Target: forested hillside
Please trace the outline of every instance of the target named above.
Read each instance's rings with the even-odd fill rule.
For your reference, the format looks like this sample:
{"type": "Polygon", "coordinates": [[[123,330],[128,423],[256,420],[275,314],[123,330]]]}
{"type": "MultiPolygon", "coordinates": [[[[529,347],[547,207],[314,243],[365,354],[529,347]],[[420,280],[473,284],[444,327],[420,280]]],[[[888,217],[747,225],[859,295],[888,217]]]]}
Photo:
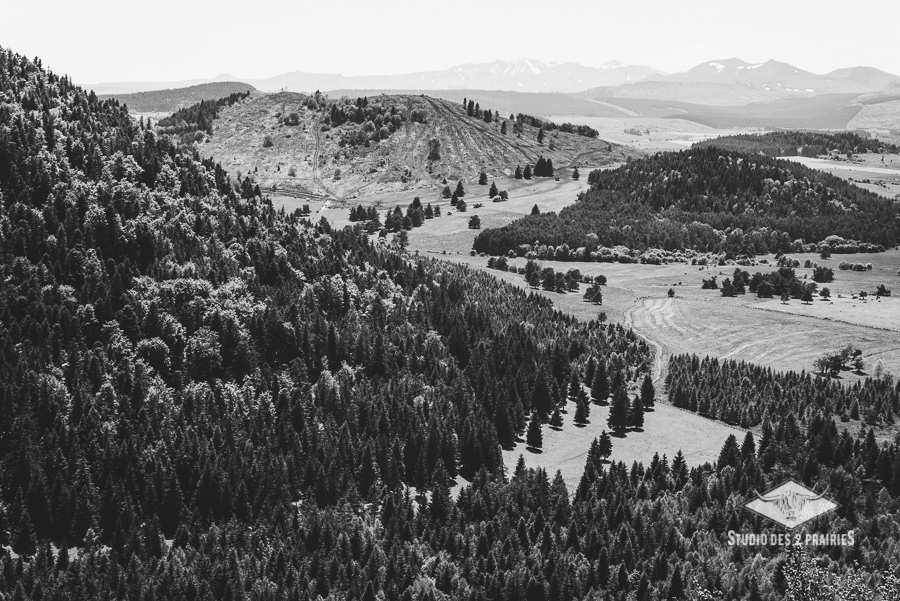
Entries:
{"type": "MultiPolygon", "coordinates": [[[[821,530],[857,527],[857,545],[814,554],[839,574],[858,560],[864,576],[897,564],[900,541],[893,529],[899,480],[897,447],[841,438],[840,457],[823,455],[812,470],[808,458],[836,439],[812,385],[797,416],[770,409],[771,438],[736,440],[726,440],[716,466],[689,467],[680,452],[645,465],[606,464],[597,445],[589,449],[583,479],[572,497],[559,476],[502,464],[500,446],[522,431],[527,413],[539,424],[562,399],[568,382],[592,380],[616,399],[635,390],[650,366],[648,347],[628,330],[565,317],[542,299],[468,268],[407,256],[373,244],[356,228],[338,232],[273,209],[250,179],[237,180],[172,139],[138,126],[115,101],[101,101],[32,61],[0,48],[0,499],[0,594],[9,599],[198,599],[419,601],[515,599],[538,601],[686,599],[712,588],[731,600],[776,598],[800,584],[778,556],[725,545],[727,529],[762,530],[762,519],[737,507],[745,498],[790,476],[821,489],[828,484],[842,507],[815,524],[821,530]],[[457,473],[473,480],[454,501],[448,490],[457,473]]],[[[684,377],[735,386],[755,372],[736,368],[724,380],[707,378],[709,365],[686,361],[684,377]]],[[[896,407],[896,388],[872,383],[873,397],[896,407]]],[[[780,389],[766,381],[761,403],[777,398],[780,389]]]]}
{"type": "Polygon", "coordinates": [[[556,214],[530,215],[502,228],[483,230],[475,240],[474,250],[498,255],[513,250],[523,255],[541,245],[556,247],[566,245],[565,260],[597,260],[597,248],[621,245],[634,249],[659,248],[669,250],[690,248],[695,250],[744,254],[805,250],[803,244],[820,243],[830,236],[860,242],[846,244],[856,252],[875,251],[894,246],[900,241],[900,209],[895,201],[883,198],[829,174],[794,163],[758,155],[749,155],[710,146],[675,153],[668,152],[632,161],[618,169],[593,171],[588,178],[592,188],[578,197],[579,201],[556,214]]]}
{"type": "Polygon", "coordinates": [[[827,154],[834,150],[843,155],[850,153],[897,153],[900,149],[896,145],[884,142],[878,139],[863,137],[853,132],[836,132],[830,133],[811,131],[777,131],[759,135],[743,134],[719,137],[695,143],[693,147],[697,148],[714,147],[729,151],[735,151],[747,154],[764,154],[771,157],[788,156],[799,156],[814,157],[827,154]]]}
{"type": "Polygon", "coordinates": [[[255,91],[254,87],[248,84],[240,82],[215,82],[180,88],[149,91],[124,94],[113,94],[99,95],[100,100],[115,100],[127,106],[130,111],[141,113],[171,113],[204,101],[215,100],[240,92],[255,91]]]}

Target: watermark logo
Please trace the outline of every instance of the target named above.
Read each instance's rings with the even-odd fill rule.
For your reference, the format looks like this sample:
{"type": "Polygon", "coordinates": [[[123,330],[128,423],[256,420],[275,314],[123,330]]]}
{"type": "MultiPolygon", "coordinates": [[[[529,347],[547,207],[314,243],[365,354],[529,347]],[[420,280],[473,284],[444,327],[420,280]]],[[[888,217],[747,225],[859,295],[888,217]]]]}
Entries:
{"type": "Polygon", "coordinates": [[[837,508],[838,504],[825,497],[825,493],[816,493],[791,479],[763,494],[755,493],[757,497],[744,504],[745,507],[766,518],[791,530],[815,518],[828,513],[837,508]]]}

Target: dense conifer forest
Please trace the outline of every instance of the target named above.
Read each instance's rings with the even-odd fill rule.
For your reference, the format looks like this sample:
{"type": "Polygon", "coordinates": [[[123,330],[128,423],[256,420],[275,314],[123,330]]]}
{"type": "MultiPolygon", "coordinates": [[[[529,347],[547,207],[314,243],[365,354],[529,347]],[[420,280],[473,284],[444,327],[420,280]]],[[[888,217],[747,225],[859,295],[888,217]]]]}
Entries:
{"type": "MultiPolygon", "coordinates": [[[[803,582],[780,555],[724,545],[728,529],[767,529],[761,518],[739,508],[741,500],[790,476],[819,487],[828,483],[842,507],[815,525],[822,529],[858,528],[857,545],[812,553],[817,564],[841,573],[856,561],[865,577],[897,564],[900,538],[894,527],[900,483],[897,445],[848,439],[829,418],[831,389],[808,376],[757,374],[752,367],[683,360],[677,376],[731,389],[757,377],[767,392],[754,396],[754,411],[767,416],[760,440],[728,438],[716,464],[689,468],[681,452],[643,464],[607,463],[607,439],[588,449],[584,474],[572,496],[560,475],[503,464],[500,449],[524,435],[527,415],[539,430],[566,398],[567,387],[590,381],[592,394],[618,399],[647,387],[650,359],[648,346],[623,327],[574,320],[555,310],[550,302],[466,267],[408,256],[372,243],[360,226],[338,231],[274,209],[251,179],[237,180],[178,141],[135,123],[115,101],[102,101],[34,62],[0,47],[0,465],[0,595],[7,599],[442,601],[520,600],[537,601],[686,599],[709,589],[731,599],[776,599],[803,582]],[[786,401],[797,411],[783,415],[776,390],[795,381],[803,387],[786,401]],[[472,481],[453,499],[450,484],[460,475],[472,481]]],[[[897,387],[878,381],[853,392],[863,406],[897,407],[897,387]]]]}
{"type": "Polygon", "coordinates": [[[830,235],[857,242],[849,244],[858,250],[876,251],[895,246],[900,240],[900,209],[897,204],[829,174],[783,160],[722,150],[712,146],[679,152],[666,152],[636,160],[613,170],[594,170],[589,176],[590,190],[580,195],[578,201],[559,212],[525,216],[504,227],[481,231],[474,243],[475,251],[501,255],[511,250],[524,253],[538,245],[584,250],[568,258],[575,260],[591,259],[590,253],[601,247],[625,246],[637,250],[656,248],[668,250],[687,249],[738,254],[790,252],[798,239],[807,244],[825,241],[830,235]]]}
{"type": "Polygon", "coordinates": [[[830,133],[811,131],[776,131],[759,135],[743,134],[719,137],[694,144],[694,148],[714,147],[727,151],[735,151],[747,154],[763,154],[770,157],[789,156],[799,156],[814,157],[836,151],[842,155],[849,153],[857,154],[874,153],[896,153],[900,150],[897,146],[875,138],[865,137],[853,132],[836,132],[830,133]]]}

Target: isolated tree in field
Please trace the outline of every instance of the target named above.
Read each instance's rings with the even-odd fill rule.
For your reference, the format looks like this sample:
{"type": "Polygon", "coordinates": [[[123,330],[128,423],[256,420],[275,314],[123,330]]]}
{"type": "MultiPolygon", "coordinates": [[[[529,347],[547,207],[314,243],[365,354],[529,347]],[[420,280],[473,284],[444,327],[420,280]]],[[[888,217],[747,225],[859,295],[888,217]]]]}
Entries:
{"type": "Polygon", "coordinates": [[[506,135],[507,133],[507,122],[504,120],[501,125],[500,133],[503,135],[506,135]]]}
{"type": "Polygon", "coordinates": [[[467,208],[467,204],[462,199],[458,200],[457,205],[456,207],[458,211],[462,212],[466,212],[467,208]]]}
{"type": "Polygon", "coordinates": [[[560,411],[558,407],[556,407],[553,412],[550,419],[549,424],[552,427],[558,429],[563,426],[563,420],[560,411]]]}
{"type": "Polygon", "coordinates": [[[457,185],[455,190],[457,197],[461,197],[465,196],[465,191],[463,185],[462,180],[460,180],[457,185]]]}
{"type": "Polygon", "coordinates": [[[675,292],[674,289],[670,288],[667,293],[667,294],[669,298],[673,298],[675,296],[675,292]]]}
{"type": "Polygon", "coordinates": [[[599,405],[605,404],[609,395],[609,384],[606,366],[606,362],[601,359],[597,364],[591,386],[591,398],[593,402],[599,405]]]}
{"type": "Polygon", "coordinates": [[[488,177],[486,173],[487,172],[482,171],[479,176],[479,182],[478,180],[479,185],[486,185],[487,183],[488,177]]]}
{"type": "Polygon", "coordinates": [[[538,144],[543,144],[544,139],[545,135],[544,132],[543,127],[541,127],[538,132],[537,136],[537,140],[538,144]]]}
{"type": "Polygon", "coordinates": [[[451,198],[451,206],[455,207],[458,205],[459,199],[458,195],[454,192],[453,191],[451,198]]]}
{"type": "Polygon", "coordinates": [[[449,187],[450,186],[445,186],[442,191],[442,197],[445,198],[450,198],[452,194],[452,192],[449,187]]]}
{"type": "Polygon", "coordinates": [[[424,215],[426,219],[432,219],[434,216],[434,210],[429,202],[424,210],[424,215]]]}
{"type": "Polygon", "coordinates": [[[489,197],[493,198],[497,196],[499,192],[496,186],[495,182],[492,181],[489,191],[489,197]]]}
{"type": "Polygon", "coordinates": [[[598,443],[598,454],[605,462],[611,456],[612,450],[612,440],[606,430],[603,430],[599,438],[597,439],[598,443]]]}
{"type": "Polygon", "coordinates": [[[514,174],[515,179],[522,179],[523,176],[521,167],[517,165],[514,174]]]}
{"type": "Polygon", "coordinates": [[[524,167],[523,175],[524,179],[529,180],[532,178],[532,171],[530,165],[526,164],[525,169],[524,167]]]}
{"type": "Polygon", "coordinates": [[[644,422],[644,408],[641,399],[638,395],[635,395],[631,404],[628,417],[629,427],[639,430],[643,428],[644,422]]]}
{"type": "Polygon", "coordinates": [[[629,402],[626,390],[624,385],[616,388],[613,393],[608,419],[608,426],[615,432],[619,433],[623,432],[628,428],[629,422],[629,402]]]}
{"type": "Polygon", "coordinates": [[[826,246],[824,246],[820,252],[820,258],[824,260],[826,260],[830,258],[832,253],[830,247],[826,246]]]}
{"type": "Polygon", "coordinates": [[[468,225],[469,229],[480,229],[481,225],[480,219],[477,215],[473,215],[470,219],[468,225]]]}
{"type": "Polygon", "coordinates": [[[526,443],[528,447],[535,449],[542,449],[542,428],[540,416],[536,410],[532,413],[526,436],[526,443]]]}
{"type": "Polygon", "coordinates": [[[598,305],[602,305],[603,296],[601,288],[599,284],[593,284],[591,287],[587,288],[583,296],[584,300],[592,303],[598,305]]]}
{"type": "Polygon", "coordinates": [[[573,180],[578,180],[580,177],[580,175],[577,167],[575,167],[571,176],[573,180]]]}
{"type": "Polygon", "coordinates": [[[648,408],[655,406],[655,389],[650,374],[646,374],[642,383],[641,392],[641,400],[643,407],[648,408]]]}
{"type": "Polygon", "coordinates": [[[441,210],[439,205],[436,205],[434,208],[434,217],[439,217],[441,214],[441,210]]]}
{"type": "Polygon", "coordinates": [[[577,402],[576,408],[573,420],[576,424],[583,425],[588,424],[589,410],[589,406],[586,397],[583,402],[577,402]]]}
{"type": "Polygon", "coordinates": [[[813,301],[812,291],[809,287],[805,287],[803,293],[802,298],[802,302],[808,304],[813,301]]]}
{"type": "Polygon", "coordinates": [[[537,204],[535,204],[532,209],[531,211],[531,215],[539,215],[540,213],[540,211],[537,204]]]}

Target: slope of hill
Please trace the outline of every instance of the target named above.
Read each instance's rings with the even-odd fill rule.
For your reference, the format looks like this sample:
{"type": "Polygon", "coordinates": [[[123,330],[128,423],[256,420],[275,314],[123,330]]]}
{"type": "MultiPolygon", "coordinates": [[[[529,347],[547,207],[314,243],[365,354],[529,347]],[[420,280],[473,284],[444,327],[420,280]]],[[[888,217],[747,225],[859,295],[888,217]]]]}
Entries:
{"type": "Polygon", "coordinates": [[[863,87],[871,90],[883,88],[894,83],[900,82],[900,76],[899,76],[871,67],[860,66],[856,67],[837,69],[828,73],[827,76],[833,79],[841,79],[851,81],[863,87]]]}
{"type": "Polygon", "coordinates": [[[207,83],[187,87],[171,89],[138,92],[129,94],[107,94],[98,96],[101,100],[114,99],[127,106],[130,111],[141,113],[151,113],[174,112],[178,110],[205,100],[215,100],[239,92],[255,91],[254,87],[248,84],[235,81],[207,83]]]}
{"type": "Polygon", "coordinates": [[[843,154],[848,152],[859,153],[900,153],[900,148],[874,138],[864,138],[852,132],[839,132],[833,133],[798,131],[779,131],[759,135],[747,134],[719,137],[695,143],[693,146],[698,148],[712,146],[729,151],[735,151],[750,155],[757,154],[764,154],[771,157],[790,156],[800,156],[813,157],[826,154],[833,149],[843,154]]]}
{"type": "Polygon", "coordinates": [[[551,159],[556,167],[595,166],[623,160],[634,152],[602,140],[556,131],[548,132],[542,145],[537,142],[538,129],[527,125],[516,126],[507,113],[489,123],[480,118],[467,116],[461,102],[407,95],[385,95],[366,98],[332,100],[291,93],[258,96],[220,111],[211,140],[202,145],[202,152],[232,171],[252,173],[263,188],[288,195],[329,195],[336,198],[352,198],[364,191],[371,193],[410,189],[443,187],[442,180],[473,182],[483,170],[491,177],[510,177],[517,166],[534,165],[540,156],[551,159]],[[356,118],[359,102],[368,104],[356,118]],[[335,118],[335,111],[349,117],[335,118]]]}
{"type": "Polygon", "coordinates": [[[621,245],[640,250],[649,248],[682,249],[747,254],[804,250],[798,240],[815,244],[831,236],[863,242],[855,245],[835,242],[846,252],[856,252],[860,249],[877,250],[895,246],[900,240],[900,207],[893,200],[880,197],[829,174],[787,161],[729,151],[710,146],[676,153],[662,153],[636,160],[614,170],[594,171],[588,176],[592,189],[558,214],[530,215],[502,228],[480,232],[474,243],[475,250],[492,254],[535,250],[534,244],[566,249],[554,255],[565,260],[603,260],[593,252],[600,246],[611,247],[621,245]]]}

